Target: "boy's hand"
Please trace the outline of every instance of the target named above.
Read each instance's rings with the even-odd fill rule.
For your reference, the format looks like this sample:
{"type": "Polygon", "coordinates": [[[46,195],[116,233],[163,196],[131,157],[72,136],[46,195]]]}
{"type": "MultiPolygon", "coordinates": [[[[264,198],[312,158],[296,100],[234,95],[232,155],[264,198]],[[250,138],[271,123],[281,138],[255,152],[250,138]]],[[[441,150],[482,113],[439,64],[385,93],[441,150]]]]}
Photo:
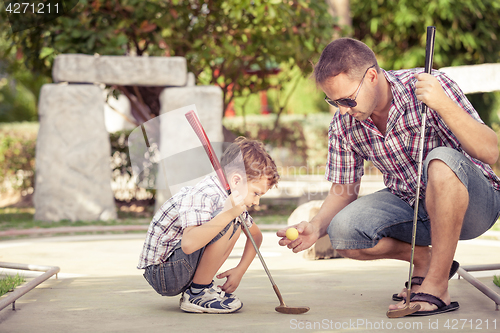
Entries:
{"type": "Polygon", "coordinates": [[[277,233],[277,237],[282,237],[279,241],[279,245],[286,246],[290,249],[295,253],[302,251],[310,247],[318,240],[319,236],[319,232],[314,225],[308,222],[304,221],[296,225],[290,227],[294,227],[298,231],[299,235],[294,241],[289,240],[286,236],[286,231],[289,227],[279,230],[277,233]]]}
{"type": "Polygon", "coordinates": [[[228,211],[232,214],[233,218],[237,217],[242,213],[248,209],[244,203],[244,196],[240,195],[238,191],[234,190],[232,193],[226,200],[223,211],[228,211]]]}
{"type": "Polygon", "coordinates": [[[244,272],[241,272],[237,267],[217,275],[216,277],[219,279],[227,278],[226,282],[221,286],[219,284],[219,286],[224,292],[229,293],[233,293],[239,285],[240,282],[244,272]]]}

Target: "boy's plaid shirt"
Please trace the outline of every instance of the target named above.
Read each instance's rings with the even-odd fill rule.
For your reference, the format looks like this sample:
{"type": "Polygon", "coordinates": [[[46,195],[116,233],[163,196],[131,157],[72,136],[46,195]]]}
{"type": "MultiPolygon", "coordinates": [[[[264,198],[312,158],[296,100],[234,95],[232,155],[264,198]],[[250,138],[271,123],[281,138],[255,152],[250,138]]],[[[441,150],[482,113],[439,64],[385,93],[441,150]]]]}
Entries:
{"type": "MultiPolygon", "coordinates": [[[[330,182],[342,184],[354,183],[360,179],[364,173],[364,160],[371,161],[377,169],[382,172],[385,185],[393,193],[412,205],[415,200],[417,176],[417,167],[421,120],[421,111],[422,103],[417,100],[415,93],[416,73],[425,72],[421,67],[409,70],[389,71],[382,70],[391,87],[393,99],[388,118],[385,138],[380,132],[370,118],[362,122],[356,120],[348,114],[342,115],[338,111],[334,116],[329,129],[329,151],[325,176],[330,182]]],[[[489,165],[471,157],[462,149],[458,140],[434,109],[427,112],[426,129],[423,160],[432,149],[442,146],[450,147],[461,152],[476,164],[496,189],[500,190],[500,179],[495,174],[489,165]]],[[[473,117],[478,122],[483,123],[478,114],[455,82],[441,72],[433,71],[433,75],[438,79],[447,95],[473,117]]],[[[425,186],[422,181],[421,198],[425,197],[425,186]]]]}
{"type": "MultiPolygon", "coordinates": [[[[218,180],[216,176],[208,176],[193,187],[191,186],[185,187],[171,198],[165,202],[153,218],[148,230],[146,238],[137,268],[142,269],[150,265],[155,265],[165,262],[181,239],[184,229],[191,226],[198,226],[210,221],[218,212],[222,211],[225,202],[228,196],[218,180]]],[[[247,211],[245,214],[247,226],[251,227],[253,220],[247,211]]],[[[239,217],[236,222],[239,223],[239,217]]]]}

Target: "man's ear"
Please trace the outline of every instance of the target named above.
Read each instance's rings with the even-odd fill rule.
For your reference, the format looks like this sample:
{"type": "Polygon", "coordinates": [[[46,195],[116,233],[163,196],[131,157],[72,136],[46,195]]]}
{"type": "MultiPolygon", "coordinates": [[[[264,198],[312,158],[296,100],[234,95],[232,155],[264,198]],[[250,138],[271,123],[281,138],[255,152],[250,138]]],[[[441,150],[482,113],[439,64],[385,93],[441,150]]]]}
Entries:
{"type": "Polygon", "coordinates": [[[370,82],[376,84],[377,84],[378,80],[378,78],[379,74],[375,68],[370,68],[368,71],[367,76],[370,82]]]}

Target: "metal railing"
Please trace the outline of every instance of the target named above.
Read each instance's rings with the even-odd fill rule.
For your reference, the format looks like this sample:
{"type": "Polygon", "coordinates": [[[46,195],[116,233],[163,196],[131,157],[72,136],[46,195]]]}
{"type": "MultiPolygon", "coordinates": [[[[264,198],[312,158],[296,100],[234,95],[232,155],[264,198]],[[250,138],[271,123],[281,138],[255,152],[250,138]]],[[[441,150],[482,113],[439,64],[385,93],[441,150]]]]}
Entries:
{"type": "Polygon", "coordinates": [[[500,269],[500,264],[492,264],[490,265],[473,265],[460,267],[457,272],[459,278],[462,277],[480,291],[488,297],[495,302],[497,311],[499,310],[500,300],[500,295],[495,292],[487,286],[470,274],[469,271],[483,271],[496,270],[500,269]]]}
{"type": "Polygon", "coordinates": [[[0,268],[16,269],[20,270],[37,271],[45,272],[44,273],[23,285],[15,289],[7,297],[0,299],[0,311],[12,303],[12,310],[15,310],[15,301],[34,288],[48,279],[55,274],[57,279],[57,274],[60,270],[60,268],[56,266],[45,266],[25,264],[2,262],[0,262],[0,268]]]}

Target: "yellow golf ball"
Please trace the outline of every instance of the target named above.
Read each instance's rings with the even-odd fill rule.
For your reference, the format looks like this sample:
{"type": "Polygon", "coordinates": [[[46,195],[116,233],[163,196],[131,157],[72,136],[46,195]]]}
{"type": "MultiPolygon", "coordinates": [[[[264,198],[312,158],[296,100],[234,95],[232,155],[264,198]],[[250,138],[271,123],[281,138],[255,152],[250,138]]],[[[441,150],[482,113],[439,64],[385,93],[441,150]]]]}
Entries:
{"type": "Polygon", "coordinates": [[[290,228],[286,230],[286,236],[288,239],[293,241],[293,240],[297,239],[297,238],[299,234],[296,228],[290,228]]]}

